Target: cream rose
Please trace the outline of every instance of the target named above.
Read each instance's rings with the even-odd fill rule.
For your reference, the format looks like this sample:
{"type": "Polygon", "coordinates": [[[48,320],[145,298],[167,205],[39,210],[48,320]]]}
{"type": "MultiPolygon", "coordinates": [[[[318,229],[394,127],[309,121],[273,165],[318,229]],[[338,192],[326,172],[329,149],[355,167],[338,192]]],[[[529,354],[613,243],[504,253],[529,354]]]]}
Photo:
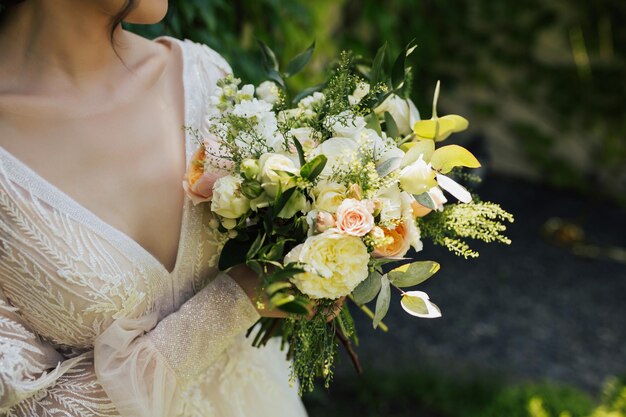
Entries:
{"type": "Polygon", "coordinates": [[[213,197],[211,206],[211,210],[222,217],[230,219],[237,219],[246,213],[250,208],[250,202],[241,192],[241,178],[235,177],[229,175],[221,178],[216,181],[213,190],[213,197]]]}
{"type": "Polygon", "coordinates": [[[274,198],[278,192],[279,184],[281,185],[283,191],[295,186],[295,181],[289,176],[284,173],[287,172],[294,174],[298,174],[299,170],[291,159],[284,155],[275,153],[266,153],[261,156],[259,160],[259,179],[265,192],[271,197],[274,198]]]}
{"type": "Polygon", "coordinates": [[[430,163],[426,163],[421,154],[420,157],[415,161],[401,170],[399,179],[400,185],[403,190],[416,195],[422,194],[437,185],[436,174],[430,163]]]}
{"type": "Polygon", "coordinates": [[[367,278],[369,255],[366,247],[358,237],[337,233],[335,229],[331,229],[321,234],[309,237],[303,244],[299,245],[289,252],[284,259],[285,263],[300,262],[306,265],[308,269],[306,272],[295,275],[291,280],[301,292],[315,299],[323,298],[334,299],[350,294],[358,284],[367,278]]]}
{"type": "Polygon", "coordinates": [[[372,214],[374,208],[372,202],[367,200],[345,199],[338,208],[336,214],[336,226],[340,231],[349,235],[361,237],[370,232],[374,226],[374,218],[372,214]]]}
{"type": "Polygon", "coordinates": [[[340,205],[346,197],[347,188],[343,185],[338,183],[324,181],[320,181],[314,190],[314,194],[316,195],[314,207],[321,211],[332,213],[335,213],[340,205]]]}

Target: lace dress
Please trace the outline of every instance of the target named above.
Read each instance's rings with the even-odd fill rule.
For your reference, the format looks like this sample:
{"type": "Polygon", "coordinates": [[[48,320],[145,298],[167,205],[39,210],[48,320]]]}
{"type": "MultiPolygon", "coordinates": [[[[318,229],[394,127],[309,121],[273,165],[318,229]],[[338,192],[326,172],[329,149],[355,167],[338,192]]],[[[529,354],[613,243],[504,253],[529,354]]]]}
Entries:
{"type": "MultiPolygon", "coordinates": [[[[0,147],[0,416],[121,416],[125,417],[214,416],[224,417],[307,416],[295,388],[288,384],[289,365],[275,340],[263,349],[252,348],[244,333],[259,317],[243,290],[227,275],[218,272],[215,266],[221,239],[202,224],[203,209],[185,201],[176,266],[171,273],[153,256],[131,238],[100,219],[0,147]]],[[[206,46],[167,38],[182,49],[186,126],[203,126],[203,115],[217,80],[231,70],[223,58],[206,46]]],[[[193,139],[188,133],[185,144],[188,163],[196,147],[193,139]]]]}

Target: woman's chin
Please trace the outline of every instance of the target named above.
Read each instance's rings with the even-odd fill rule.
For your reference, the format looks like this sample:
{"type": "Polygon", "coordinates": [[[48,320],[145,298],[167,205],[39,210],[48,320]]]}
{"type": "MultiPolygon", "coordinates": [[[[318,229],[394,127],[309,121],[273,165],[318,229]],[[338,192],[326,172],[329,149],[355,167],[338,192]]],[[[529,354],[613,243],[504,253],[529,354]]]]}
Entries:
{"type": "Polygon", "coordinates": [[[163,2],[166,4],[162,5],[156,4],[147,6],[141,5],[137,9],[132,11],[124,20],[126,23],[137,24],[154,24],[159,22],[164,19],[167,13],[168,9],[167,2],[163,2]]]}

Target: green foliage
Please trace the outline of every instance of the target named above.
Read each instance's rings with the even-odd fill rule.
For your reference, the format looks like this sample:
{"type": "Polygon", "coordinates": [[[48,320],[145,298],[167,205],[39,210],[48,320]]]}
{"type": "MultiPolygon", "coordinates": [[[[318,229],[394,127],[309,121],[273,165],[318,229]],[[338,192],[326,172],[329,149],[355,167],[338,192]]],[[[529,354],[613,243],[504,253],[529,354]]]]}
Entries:
{"type": "Polygon", "coordinates": [[[444,246],[457,255],[465,257],[478,257],[478,252],[472,250],[465,240],[466,238],[488,242],[497,242],[507,244],[512,243],[503,233],[506,229],[505,222],[513,222],[513,216],[504,210],[497,204],[489,202],[474,202],[465,204],[450,204],[445,206],[443,212],[433,212],[417,221],[423,237],[432,239],[434,243],[444,246]]]}

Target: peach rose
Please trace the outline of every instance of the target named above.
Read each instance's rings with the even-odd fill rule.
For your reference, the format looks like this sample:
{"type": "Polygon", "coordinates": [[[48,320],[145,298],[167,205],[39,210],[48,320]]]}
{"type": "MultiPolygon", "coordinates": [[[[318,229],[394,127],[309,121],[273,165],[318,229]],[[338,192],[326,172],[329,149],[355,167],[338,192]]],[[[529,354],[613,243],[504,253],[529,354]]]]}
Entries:
{"type": "Polygon", "coordinates": [[[317,231],[321,233],[335,226],[335,220],[332,214],[325,212],[321,211],[317,214],[315,223],[317,231]]]}
{"type": "Polygon", "coordinates": [[[410,247],[409,231],[403,221],[393,229],[383,228],[382,229],[386,237],[391,238],[391,242],[384,246],[378,247],[373,251],[372,256],[377,257],[403,257],[408,251],[410,247]]]}
{"type": "Polygon", "coordinates": [[[204,140],[204,146],[201,146],[193,155],[182,186],[194,205],[204,202],[211,201],[213,194],[213,186],[218,179],[224,177],[229,172],[225,171],[233,164],[229,161],[218,157],[213,153],[209,157],[208,153],[217,150],[218,146],[217,138],[211,137],[204,140]],[[211,159],[207,167],[205,167],[207,158],[211,159]]]}
{"type": "Polygon", "coordinates": [[[374,218],[372,214],[374,208],[372,201],[351,199],[350,198],[344,200],[339,206],[336,213],[336,227],[342,232],[349,235],[361,237],[367,234],[374,226],[374,218]]]}

